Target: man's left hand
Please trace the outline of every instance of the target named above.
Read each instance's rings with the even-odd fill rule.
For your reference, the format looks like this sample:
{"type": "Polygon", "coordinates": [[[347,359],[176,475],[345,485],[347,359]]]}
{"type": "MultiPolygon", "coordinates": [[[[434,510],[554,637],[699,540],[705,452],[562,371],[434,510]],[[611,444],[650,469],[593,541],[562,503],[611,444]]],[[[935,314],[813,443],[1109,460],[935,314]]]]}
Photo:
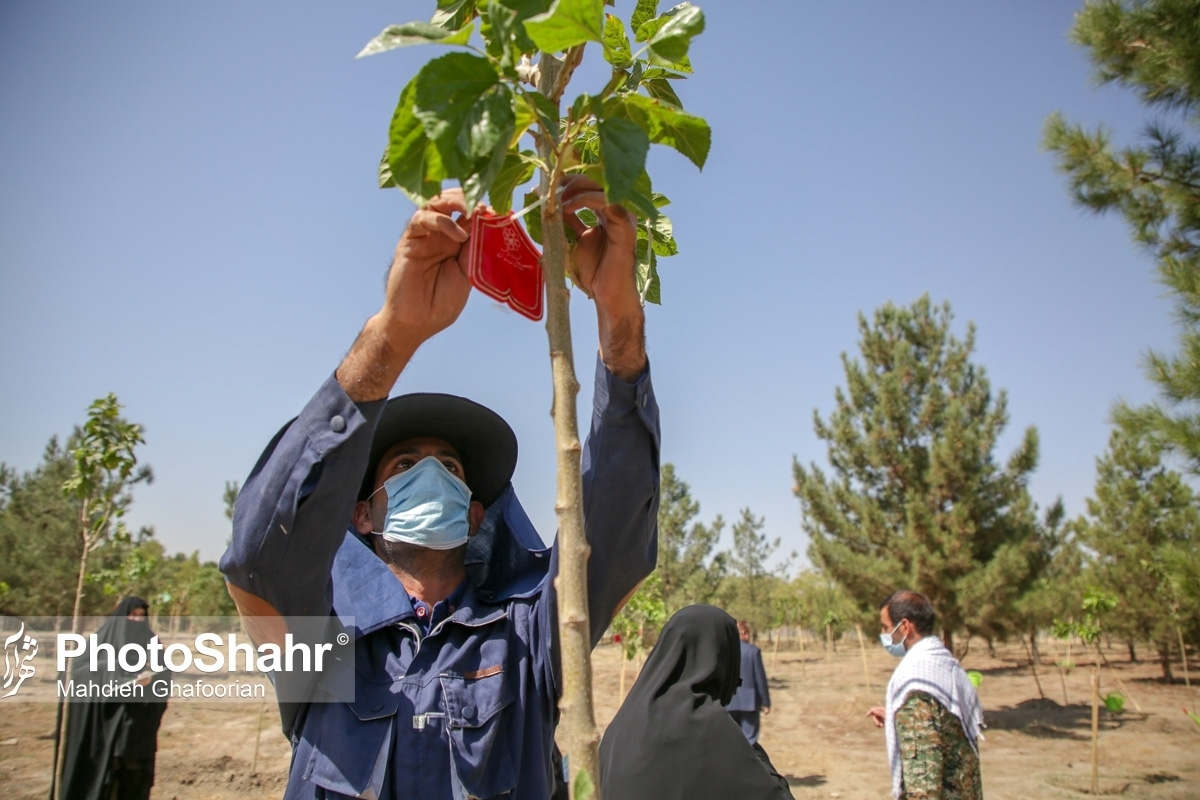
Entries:
{"type": "Polygon", "coordinates": [[[609,204],[600,185],[580,174],[564,178],[560,196],[563,218],[576,234],[577,242],[570,255],[571,280],[596,302],[601,356],[609,370],[622,379],[629,381],[636,379],[645,368],[644,315],[636,284],[636,218],[621,206],[609,204]],[[583,208],[591,209],[600,222],[590,229],[575,214],[583,208]]]}

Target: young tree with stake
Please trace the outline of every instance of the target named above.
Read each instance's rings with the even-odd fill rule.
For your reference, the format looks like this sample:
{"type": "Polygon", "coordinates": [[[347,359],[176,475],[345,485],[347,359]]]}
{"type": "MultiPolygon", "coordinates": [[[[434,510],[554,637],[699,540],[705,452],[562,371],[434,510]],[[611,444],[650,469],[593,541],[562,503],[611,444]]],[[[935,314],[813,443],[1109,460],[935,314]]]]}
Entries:
{"type": "MultiPolygon", "coordinates": [[[[532,237],[541,241],[550,356],[554,387],[553,412],[558,460],[559,641],[562,667],[561,736],[576,797],[588,794],[597,784],[597,733],[591,701],[590,641],[586,594],[588,550],[583,530],[579,435],[574,403],[578,389],[570,333],[568,280],[590,294],[592,276],[581,272],[604,240],[595,226],[604,224],[601,214],[564,214],[559,192],[570,174],[586,174],[602,187],[606,202],[637,214],[637,281],[642,301],[659,302],[658,258],[677,252],[670,222],[659,211],[669,201],[654,190],[644,164],[650,144],[666,144],[702,167],[712,139],[707,123],[685,112],[672,84],[692,71],[687,55],[690,41],[705,28],[701,10],[685,2],[659,15],[656,0],[639,0],[628,24],[605,12],[603,0],[440,0],[432,20],[388,27],[362,51],[368,55],[407,45],[433,43],[463,48],[428,62],[404,88],[391,123],[388,146],[380,165],[380,186],[399,188],[419,206],[440,193],[446,179],[460,182],[469,211],[487,196],[493,211],[501,215],[511,210],[513,192],[540,170],[539,190],[524,202],[541,202],[541,216],[527,218],[532,237]],[[564,106],[564,92],[589,43],[598,43],[612,69],[609,81],[595,94],[581,94],[564,106]],[[641,46],[635,54],[628,32],[641,46]]],[[[627,330],[620,335],[641,337],[641,331],[627,330]]]]}

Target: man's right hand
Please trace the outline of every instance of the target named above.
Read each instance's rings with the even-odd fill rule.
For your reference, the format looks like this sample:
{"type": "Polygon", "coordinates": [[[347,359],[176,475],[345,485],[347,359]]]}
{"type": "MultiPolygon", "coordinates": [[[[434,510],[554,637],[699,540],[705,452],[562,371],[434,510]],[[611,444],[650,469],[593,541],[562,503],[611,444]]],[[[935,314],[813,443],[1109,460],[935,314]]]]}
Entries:
{"type": "Polygon", "coordinates": [[[468,232],[459,222],[466,211],[462,189],[455,188],[443,192],[414,214],[398,242],[387,282],[385,303],[379,314],[386,329],[404,337],[415,338],[418,345],[453,323],[465,307],[471,288],[467,272],[468,232]],[[452,215],[460,214],[457,220],[452,215]]]}
{"type": "Polygon", "coordinates": [[[874,707],[869,709],[866,715],[867,717],[871,718],[874,724],[878,728],[882,728],[884,725],[885,717],[886,713],[884,707],[874,707]]]}
{"type": "Polygon", "coordinates": [[[399,240],[388,276],[384,305],[367,323],[337,371],[338,382],[353,401],[363,402],[387,398],[400,373],[422,343],[454,322],[465,307],[471,288],[466,265],[468,232],[460,223],[466,211],[462,189],[449,189],[436,197],[413,215],[399,240]]]}

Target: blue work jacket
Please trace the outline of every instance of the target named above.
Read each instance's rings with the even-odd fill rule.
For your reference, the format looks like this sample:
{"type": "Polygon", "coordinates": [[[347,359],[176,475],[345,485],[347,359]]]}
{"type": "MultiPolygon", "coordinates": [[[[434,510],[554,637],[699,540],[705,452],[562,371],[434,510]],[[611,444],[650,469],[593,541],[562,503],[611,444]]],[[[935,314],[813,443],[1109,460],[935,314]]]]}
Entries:
{"type": "Polygon", "coordinates": [[[734,696],[726,707],[727,711],[757,712],[766,707],[770,707],[769,690],[760,648],[747,642],[740,641],[740,685],[734,696]]]}
{"type": "MultiPolygon", "coordinates": [[[[294,748],[285,799],[350,797],[437,800],[496,797],[546,800],[554,789],[551,754],[560,688],[553,574],[557,571],[557,548],[545,548],[510,486],[486,510],[484,522],[467,547],[468,584],[457,606],[425,633],[403,586],[365,540],[347,527],[367,465],[371,436],[385,401],[354,403],[331,377],[297,417],[272,440],[244,485],[235,506],[234,537],[220,564],[244,615],[336,616],[355,633],[354,698],[341,701],[345,685],[324,676],[311,690],[311,702],[279,704],[283,728],[294,748]]],[[[598,360],[590,430],[582,455],[585,529],[592,552],[587,569],[592,643],[597,643],[623,598],[653,569],[657,550],[659,425],[648,369],[632,384],[617,378],[598,360]]]]}

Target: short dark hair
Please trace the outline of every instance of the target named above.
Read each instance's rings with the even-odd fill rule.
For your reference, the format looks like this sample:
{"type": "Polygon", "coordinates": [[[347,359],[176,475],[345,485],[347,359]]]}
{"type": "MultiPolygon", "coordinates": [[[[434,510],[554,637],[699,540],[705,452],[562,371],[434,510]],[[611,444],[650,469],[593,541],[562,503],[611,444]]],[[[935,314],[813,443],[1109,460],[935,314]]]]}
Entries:
{"type": "Polygon", "coordinates": [[[921,594],[910,590],[898,590],[881,602],[880,609],[887,608],[889,617],[893,625],[897,625],[902,619],[908,619],[920,635],[925,636],[933,633],[935,620],[935,612],[928,598],[921,594]]]}

